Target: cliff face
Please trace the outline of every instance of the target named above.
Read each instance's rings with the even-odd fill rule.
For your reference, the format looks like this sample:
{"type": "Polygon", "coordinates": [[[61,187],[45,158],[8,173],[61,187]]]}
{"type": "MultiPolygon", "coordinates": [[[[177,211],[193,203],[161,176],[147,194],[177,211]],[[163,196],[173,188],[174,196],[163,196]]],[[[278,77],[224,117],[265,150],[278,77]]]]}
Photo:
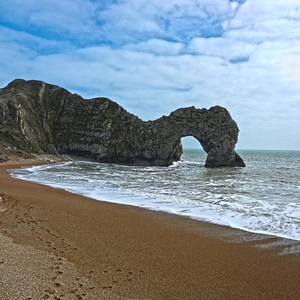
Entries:
{"type": "Polygon", "coordinates": [[[143,165],[169,165],[173,162],[179,160],[182,153],[181,138],[185,136],[192,136],[196,138],[208,154],[205,166],[210,167],[233,166],[245,166],[244,162],[234,151],[238,136],[238,127],[226,109],[218,106],[209,109],[183,108],[176,110],[167,117],[163,117],[154,121],[144,122],[136,116],[129,113],[116,103],[106,98],[98,98],[87,100],[62,88],[39,81],[27,81],[18,79],[13,81],[6,87],[0,90],[0,139],[6,144],[27,152],[44,152],[54,154],[66,154],[79,156],[101,162],[143,165]]]}

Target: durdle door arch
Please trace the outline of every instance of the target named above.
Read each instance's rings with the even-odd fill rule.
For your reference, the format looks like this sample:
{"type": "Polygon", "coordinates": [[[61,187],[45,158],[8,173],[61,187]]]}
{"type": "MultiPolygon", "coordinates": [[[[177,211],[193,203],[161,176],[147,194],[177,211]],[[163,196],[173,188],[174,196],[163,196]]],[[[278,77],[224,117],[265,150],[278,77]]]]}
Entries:
{"type": "Polygon", "coordinates": [[[245,165],[242,159],[235,151],[239,130],[237,125],[225,108],[218,106],[211,107],[210,109],[190,107],[177,109],[168,116],[164,116],[156,120],[146,122],[131,114],[115,102],[107,98],[96,98],[87,100],[60,87],[40,81],[16,79],[0,91],[0,138],[7,144],[27,152],[48,153],[59,155],[66,154],[101,162],[142,165],[156,165],[167,166],[180,159],[183,152],[181,138],[187,136],[192,136],[199,141],[207,155],[205,167],[244,167],[245,165]]]}
{"type": "Polygon", "coordinates": [[[231,117],[228,111],[224,107],[216,106],[209,109],[196,109],[195,107],[181,108],[173,112],[167,117],[163,117],[155,121],[151,122],[152,132],[157,135],[151,139],[159,141],[154,147],[160,148],[160,156],[157,152],[156,160],[160,161],[165,161],[166,165],[179,160],[182,153],[181,138],[188,136],[194,137],[201,145],[203,149],[207,154],[205,166],[210,168],[217,167],[244,167],[245,165],[242,159],[235,151],[235,146],[237,142],[239,129],[236,123],[231,117]]]}

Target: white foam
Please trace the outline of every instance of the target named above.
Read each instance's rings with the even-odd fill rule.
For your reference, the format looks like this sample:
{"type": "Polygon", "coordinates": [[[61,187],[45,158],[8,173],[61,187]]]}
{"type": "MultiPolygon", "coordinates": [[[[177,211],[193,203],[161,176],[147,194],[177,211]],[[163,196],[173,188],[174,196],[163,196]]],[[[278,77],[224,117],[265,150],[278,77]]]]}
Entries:
{"type": "Polygon", "coordinates": [[[180,162],[169,168],[157,167],[136,167],[120,166],[82,162],[57,164],[12,171],[12,176],[41,183],[99,200],[142,207],[153,210],[163,211],[188,217],[198,220],[229,226],[251,232],[268,234],[296,240],[300,240],[300,200],[297,196],[298,190],[298,185],[292,186],[290,181],[280,186],[280,190],[285,189],[290,191],[279,194],[276,188],[277,183],[272,182],[272,174],[268,173],[261,180],[256,180],[257,176],[261,176],[259,168],[256,174],[253,170],[235,169],[228,169],[208,170],[192,163],[180,162]]]}

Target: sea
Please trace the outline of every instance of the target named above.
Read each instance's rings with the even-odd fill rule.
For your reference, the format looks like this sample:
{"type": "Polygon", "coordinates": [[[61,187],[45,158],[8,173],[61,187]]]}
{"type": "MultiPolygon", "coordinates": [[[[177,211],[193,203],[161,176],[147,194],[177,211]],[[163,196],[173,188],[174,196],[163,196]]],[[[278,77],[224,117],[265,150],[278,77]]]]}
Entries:
{"type": "Polygon", "coordinates": [[[51,186],[95,199],[110,202],[141,207],[152,210],[175,214],[202,221],[228,226],[250,232],[271,235],[300,241],[300,151],[237,150],[238,154],[242,157],[246,164],[246,168],[221,168],[209,169],[204,167],[206,155],[202,149],[185,149],[180,161],[168,167],[150,166],[131,166],[81,161],[74,161],[20,169],[10,171],[13,177],[51,186]]]}

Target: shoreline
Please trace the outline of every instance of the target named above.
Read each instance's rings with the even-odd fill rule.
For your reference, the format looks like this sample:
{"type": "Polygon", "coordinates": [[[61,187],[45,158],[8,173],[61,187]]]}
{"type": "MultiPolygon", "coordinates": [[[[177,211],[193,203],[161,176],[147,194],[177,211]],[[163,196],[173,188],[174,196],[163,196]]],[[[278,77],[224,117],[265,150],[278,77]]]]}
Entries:
{"type": "MultiPolygon", "coordinates": [[[[171,207],[159,205],[160,206],[155,205],[153,201],[148,202],[148,197],[142,199],[142,201],[132,201],[132,197],[125,194],[125,197],[131,200],[118,199],[122,197],[122,193],[116,197],[114,193],[103,196],[106,191],[94,193],[80,191],[75,187],[67,187],[59,182],[51,181],[50,183],[37,180],[31,180],[23,177],[24,173],[22,168],[20,169],[12,170],[11,176],[18,179],[22,179],[31,182],[44,185],[51,187],[60,189],[89,198],[103,202],[138,207],[153,211],[180,216],[201,222],[213,224],[224,227],[227,227],[244,232],[270,237],[278,238],[286,240],[291,240],[300,245],[300,236],[295,237],[293,234],[288,235],[283,232],[277,232],[277,233],[265,230],[251,229],[242,226],[237,223],[231,222],[226,219],[218,218],[218,215],[214,214],[206,214],[200,213],[201,217],[200,217],[191,210],[190,213],[181,213],[181,211],[185,210],[185,207],[180,206],[180,210],[175,206],[171,206],[171,207]],[[97,196],[102,193],[102,196],[97,196]]],[[[64,161],[60,160],[56,161],[54,157],[47,159],[49,163],[62,164],[68,165],[73,162],[85,162],[80,160],[64,161]]],[[[186,208],[190,210],[190,206],[186,208]]],[[[24,170],[29,169],[25,167],[24,170]]],[[[300,246],[299,248],[299,254],[300,252],[300,246]]]]}
{"type": "Polygon", "coordinates": [[[0,203],[0,267],[1,271],[0,294],[9,296],[3,299],[19,299],[29,297],[33,299],[47,299],[54,296],[64,299],[291,299],[300,297],[300,287],[298,283],[300,272],[300,254],[288,254],[300,245],[297,241],[245,232],[240,230],[190,219],[180,216],[129,206],[94,200],[65,191],[11,177],[5,170],[10,168],[48,163],[44,162],[21,160],[23,161],[0,163],[0,192],[2,199],[0,203]],[[25,272],[31,270],[35,277],[25,282],[13,280],[11,269],[15,271],[16,261],[19,268],[25,272]],[[16,254],[10,260],[6,254],[12,252],[34,254],[36,266],[16,254]],[[12,293],[20,289],[19,295],[12,298],[12,293]]]}

